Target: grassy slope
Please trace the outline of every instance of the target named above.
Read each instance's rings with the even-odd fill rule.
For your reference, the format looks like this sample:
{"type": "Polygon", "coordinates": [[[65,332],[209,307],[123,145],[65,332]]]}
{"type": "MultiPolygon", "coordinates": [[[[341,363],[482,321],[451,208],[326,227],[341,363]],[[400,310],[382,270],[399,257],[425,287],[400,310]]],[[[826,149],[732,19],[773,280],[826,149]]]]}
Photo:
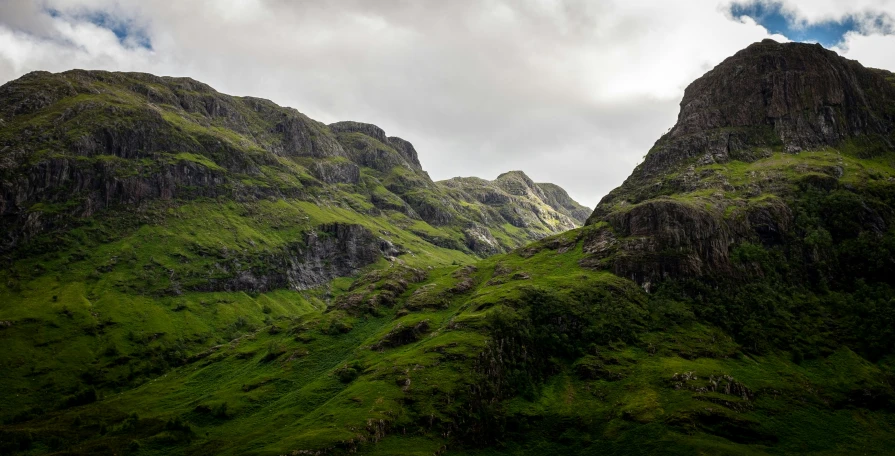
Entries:
{"type": "MultiPolygon", "coordinates": [[[[72,387],[70,377],[98,358],[117,358],[147,349],[143,344],[148,337],[158,349],[185,350],[173,346],[221,342],[231,335],[217,333],[242,318],[250,327],[282,315],[298,316],[326,305],[314,292],[301,293],[283,290],[252,296],[245,293],[209,293],[187,292],[178,296],[166,294],[174,281],[189,285],[191,275],[205,275],[229,251],[252,251],[257,254],[280,247],[320,224],[333,222],[360,223],[375,232],[388,231],[392,240],[412,252],[404,257],[409,264],[440,265],[473,261],[473,257],[457,251],[436,247],[393,224],[387,217],[368,217],[337,207],[322,209],[308,202],[280,200],[246,204],[195,201],[173,207],[160,207],[153,213],[155,224],[114,227],[127,216],[109,217],[106,225],[99,221],[66,233],[63,244],[71,247],[18,261],[9,271],[6,283],[0,287],[0,319],[16,322],[1,335],[19,348],[3,354],[3,365],[21,368],[21,374],[5,376],[3,382],[25,382],[29,388],[7,383],[6,388],[34,392],[45,381],[62,390],[72,387]],[[29,378],[28,371],[39,373],[29,378]]],[[[9,402],[3,406],[4,415],[23,410],[26,403],[9,402]]],[[[21,394],[24,401],[48,401],[47,395],[21,394]]],[[[124,367],[133,368],[130,362],[120,368],[112,368],[108,376],[124,375],[124,367]]]]}
{"type": "MultiPolygon", "coordinates": [[[[51,413],[48,418],[4,427],[6,432],[33,433],[36,451],[54,443],[49,432],[87,453],[121,446],[136,454],[165,454],[188,447],[197,454],[283,454],[298,449],[326,449],[336,453],[358,449],[369,454],[432,454],[448,443],[452,454],[618,453],[783,454],[802,451],[823,454],[884,453],[895,441],[895,421],[885,411],[847,405],[845,398],[869,388],[885,388],[885,372],[843,346],[826,357],[794,363],[788,353],[749,354],[723,331],[699,321],[687,303],[653,300],[633,284],[607,273],[579,268],[582,228],[515,252],[481,261],[468,276],[476,285],[464,292],[449,291],[467,276],[451,267],[432,270],[429,282],[409,288],[401,305],[372,314],[322,313],[312,300],[284,299],[283,292],[256,297],[275,309],[246,335],[148,382],[95,403],[51,413]],[[511,355],[503,375],[486,375],[482,359],[498,339],[509,345],[530,342],[549,348],[525,361],[511,355]],[[501,400],[487,412],[499,420],[484,424],[481,416],[469,412],[472,385],[489,385],[501,400]],[[426,319],[430,329],[417,340],[389,348],[375,346],[399,325],[410,327],[426,319]],[[601,330],[564,340],[554,318],[560,314],[572,322],[582,318],[601,330]],[[730,377],[748,390],[748,397],[699,390],[712,385],[708,377],[730,377]],[[164,424],[178,418],[189,424],[192,436],[177,430],[164,424]],[[502,321],[513,321],[511,332],[530,324],[532,332],[509,335],[502,321]],[[673,376],[691,371],[693,379],[676,381],[673,376]],[[333,318],[352,328],[333,330],[333,318]],[[549,306],[548,315],[537,316],[540,305],[549,306]],[[307,303],[302,308],[290,307],[286,301],[307,303]],[[475,449],[488,441],[491,449],[475,449]]],[[[179,314],[187,318],[195,312],[192,304],[179,314]]],[[[333,285],[335,295],[349,282],[333,285]]]]}
{"type": "MultiPolygon", "coordinates": [[[[0,338],[7,349],[0,356],[0,390],[10,392],[0,407],[0,419],[13,427],[4,427],[0,452],[27,447],[39,452],[60,448],[80,439],[76,425],[64,432],[56,417],[98,400],[99,412],[76,412],[88,434],[117,427],[126,434],[165,423],[148,420],[122,425],[133,410],[161,419],[172,415],[170,399],[152,390],[152,385],[180,376],[183,382],[173,387],[185,397],[204,397],[212,407],[227,402],[230,411],[211,414],[211,428],[253,406],[238,393],[226,401],[231,383],[205,383],[204,370],[196,378],[182,378],[196,359],[218,360],[230,345],[243,347],[238,362],[263,360],[268,375],[249,367],[238,378],[224,364],[214,364],[216,382],[225,371],[228,382],[242,380],[256,396],[273,385],[300,384],[305,389],[293,400],[310,401],[305,410],[284,404],[296,420],[342,389],[320,376],[355,351],[360,341],[383,328],[385,317],[352,316],[326,309],[353,282],[351,278],[337,279],[325,286],[305,291],[277,290],[266,292],[194,292],[210,279],[227,279],[233,272],[221,268],[222,263],[264,270],[266,256],[295,245],[323,224],[335,222],[358,224],[405,250],[399,263],[424,271],[477,260],[463,245],[462,227],[467,213],[451,209],[456,223],[437,227],[403,213],[404,200],[392,191],[422,193],[424,199],[443,201],[447,196],[427,178],[398,166],[385,170],[362,167],[359,185],[326,185],[307,170],[318,161],[345,164],[345,157],[319,159],[275,156],[264,149],[276,144],[268,122],[248,101],[292,114],[270,103],[228,97],[186,81],[162,80],[144,75],[106,74],[94,75],[76,72],[66,75],[35,74],[25,85],[85,86],[92,92],[69,96],[5,123],[0,140],[29,152],[11,156],[2,178],[15,179],[17,171],[54,160],[68,160],[66,167],[110,170],[113,178],[123,180],[165,172],[166,167],[183,164],[224,177],[220,197],[196,197],[193,188],[180,189],[180,198],[142,202],[137,208],[115,204],[84,219],[69,215],[83,204],[83,194],[59,188],[52,201],[37,201],[27,209],[35,220],[56,220],[49,230],[11,252],[0,282],[0,338]],[[180,144],[187,150],[137,151],[138,157],[86,154],[69,146],[98,131],[139,130],[144,123],[159,140],[180,144]],[[295,332],[306,326],[323,334],[320,341],[297,349],[292,335],[274,335],[271,326],[295,332]],[[272,361],[288,349],[300,374],[295,380],[282,379],[282,366],[272,361]],[[182,97],[182,106],[157,101],[148,106],[141,90],[182,97]],[[187,107],[198,104],[223,106],[231,115],[219,117],[187,107]],[[126,407],[104,405],[141,396],[144,406],[127,403],[126,407]],[[393,201],[395,208],[377,209],[374,199],[393,201]],[[230,197],[268,192],[281,197],[230,197]],[[26,432],[18,432],[17,423],[25,423],[26,432]],[[335,336],[354,327],[345,337],[335,336]]],[[[530,240],[532,234],[506,224],[489,227],[508,249],[530,240]]],[[[320,431],[309,425],[309,441],[318,446],[346,440],[346,429],[313,437],[320,431]]],[[[398,154],[393,148],[354,132],[351,139],[373,144],[386,157],[398,154]]],[[[312,135],[332,135],[326,126],[307,120],[312,135]]],[[[104,439],[102,445],[125,448],[134,438],[104,439]]],[[[483,211],[481,204],[464,202],[466,210],[483,211]]],[[[367,269],[391,267],[382,260],[367,269]]],[[[221,427],[221,435],[233,435],[233,428],[221,427]]]]}

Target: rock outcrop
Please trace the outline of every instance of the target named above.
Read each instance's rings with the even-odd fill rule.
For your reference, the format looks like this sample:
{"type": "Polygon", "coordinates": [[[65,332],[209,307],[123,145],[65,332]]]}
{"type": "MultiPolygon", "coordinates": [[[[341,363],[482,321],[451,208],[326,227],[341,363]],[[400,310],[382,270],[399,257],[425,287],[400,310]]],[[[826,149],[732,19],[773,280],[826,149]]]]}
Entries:
{"type": "Polygon", "coordinates": [[[627,211],[613,212],[604,219],[608,223],[597,230],[586,234],[583,248],[587,258],[581,263],[586,266],[608,268],[618,275],[642,284],[646,288],[665,279],[731,273],[730,252],[735,245],[744,241],[764,245],[781,244],[793,225],[793,215],[789,207],[780,200],[773,199],[743,209],[738,217],[726,218],[720,208],[703,206],[671,199],[653,199],[638,205],[627,211]]]}
{"type": "Polygon", "coordinates": [[[410,142],[396,137],[387,137],[384,131],[375,125],[351,121],[336,122],[329,125],[330,129],[341,137],[341,141],[347,149],[349,154],[355,162],[361,165],[373,168],[383,172],[389,172],[393,166],[402,166],[418,172],[423,172],[415,149],[410,142]],[[353,133],[362,134],[360,138],[356,137],[344,136],[353,133]],[[376,141],[371,141],[363,139],[365,137],[376,141]]]}
{"type": "Polygon", "coordinates": [[[422,171],[422,167],[419,161],[418,154],[413,145],[409,142],[401,138],[392,136],[387,138],[389,144],[400,152],[404,158],[411,166],[414,170],[422,171]]]}
{"type": "Polygon", "coordinates": [[[785,151],[792,152],[836,145],[847,139],[862,136],[880,138],[887,146],[892,147],[895,89],[882,72],[865,68],[860,63],[843,58],[819,45],[796,43],[781,44],[769,39],[750,46],[734,55],[688,86],[681,102],[681,108],[676,125],[657,142],[642,166],[646,173],[664,170],[688,158],[705,156],[705,160],[724,162],[732,158],[751,158],[750,150],[756,147],[782,146],[785,151]]]}
{"type": "Polygon", "coordinates": [[[592,211],[588,208],[580,204],[571,198],[565,190],[556,184],[548,183],[536,183],[537,187],[541,190],[543,201],[555,210],[568,215],[575,220],[584,223],[592,211]]]}
{"type": "Polygon", "coordinates": [[[473,224],[463,230],[465,237],[467,247],[474,252],[481,256],[489,256],[498,253],[502,250],[500,245],[487,228],[478,224],[473,224]]]}
{"type": "MultiPolygon", "coordinates": [[[[769,166],[731,182],[731,171],[721,166],[735,160],[748,163],[778,155],[860,143],[863,156],[888,153],[895,150],[895,75],[881,70],[872,70],[816,45],[764,41],[748,46],[691,84],[685,91],[676,125],[656,143],[625,183],[603,198],[586,223],[601,227],[587,235],[584,264],[611,269],[617,274],[634,280],[648,288],[650,284],[668,278],[731,273],[730,252],[743,242],[769,246],[797,238],[792,207],[806,188],[819,188],[828,191],[838,188],[843,169],[841,163],[806,162],[786,171],[769,166]]],[[[876,220],[883,217],[872,209],[876,220]]]]}
{"type": "Polygon", "coordinates": [[[244,291],[261,292],[286,288],[304,290],[324,284],[337,277],[348,276],[384,257],[393,257],[403,253],[388,241],[381,239],[361,225],[334,223],[322,225],[305,235],[303,242],[292,244],[278,251],[264,254],[259,258],[246,257],[238,254],[228,255],[218,264],[217,270],[211,270],[207,273],[214,276],[226,275],[226,279],[214,278],[200,281],[201,285],[191,288],[190,291],[244,291]]]}
{"type": "Polygon", "coordinates": [[[360,179],[360,168],[355,164],[347,160],[343,161],[334,160],[330,161],[325,161],[321,160],[314,163],[311,167],[312,174],[318,179],[328,184],[357,184],[360,179]]]}

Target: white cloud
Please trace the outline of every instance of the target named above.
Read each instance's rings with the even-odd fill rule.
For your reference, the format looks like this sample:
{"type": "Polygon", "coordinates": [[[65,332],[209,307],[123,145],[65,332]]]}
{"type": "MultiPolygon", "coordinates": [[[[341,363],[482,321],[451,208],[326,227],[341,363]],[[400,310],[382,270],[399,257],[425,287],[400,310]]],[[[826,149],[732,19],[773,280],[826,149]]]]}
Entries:
{"type": "MultiPolygon", "coordinates": [[[[509,169],[522,169],[538,181],[556,182],[589,207],[624,180],[657,138],[674,123],[683,89],[693,80],[736,51],[769,35],[752,20],[732,21],[727,12],[729,2],[716,0],[644,1],[454,0],[450,1],[346,0],[323,2],[292,2],[284,0],[204,0],[169,2],[142,2],[135,0],[43,0],[31,3],[0,0],[0,83],[33,70],[61,71],[72,68],[102,68],[194,77],[226,93],[265,97],[326,122],[349,119],[373,123],[416,144],[424,166],[435,179],[469,174],[489,178],[509,169]],[[152,41],[152,50],[120,43],[112,32],[84,21],[83,12],[103,11],[139,26],[152,41]],[[46,13],[47,7],[63,13],[55,19],[46,13]]],[[[848,52],[892,68],[890,43],[849,36],[848,52]]],[[[820,17],[853,8],[830,2],[793,2],[805,17],[820,17]]],[[[867,2],[866,7],[885,8],[888,2],[867,2]]]]}
{"type": "Polygon", "coordinates": [[[859,61],[864,65],[870,67],[886,69],[891,71],[895,70],[895,36],[890,35],[886,36],[878,34],[865,36],[854,32],[849,32],[845,37],[843,44],[835,50],[845,57],[859,61]]]}
{"type": "Polygon", "coordinates": [[[892,12],[895,7],[895,1],[890,0],[783,0],[780,2],[765,2],[769,3],[783,3],[785,11],[804,24],[813,24],[838,20],[848,15],[862,16],[866,12],[892,12]]]}

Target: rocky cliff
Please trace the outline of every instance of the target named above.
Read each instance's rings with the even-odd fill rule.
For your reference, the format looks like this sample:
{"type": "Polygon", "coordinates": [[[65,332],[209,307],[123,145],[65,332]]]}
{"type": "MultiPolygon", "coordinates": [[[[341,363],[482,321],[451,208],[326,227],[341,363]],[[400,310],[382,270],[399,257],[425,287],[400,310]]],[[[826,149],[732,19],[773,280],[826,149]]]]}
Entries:
{"type": "Polygon", "coordinates": [[[667,173],[689,159],[696,158],[699,163],[722,163],[732,160],[752,161],[765,156],[775,147],[790,153],[838,145],[849,139],[865,138],[887,149],[892,149],[893,123],[895,119],[893,74],[885,71],[865,68],[858,62],[846,59],[821,46],[798,43],[778,43],[769,39],[751,45],[727,59],[686,88],[676,124],[658,141],[631,177],[636,182],[667,173]]]}
{"type": "Polygon", "coordinates": [[[888,196],[866,189],[868,176],[876,189],[891,187],[885,175],[871,175],[859,159],[890,157],[895,145],[895,74],[867,68],[816,45],[767,41],[753,44],[723,62],[686,88],[677,122],[655,145],[625,183],[602,199],[587,224],[606,227],[587,242],[590,264],[599,265],[647,286],[662,279],[719,273],[734,273],[729,257],[738,244],[751,243],[768,246],[790,243],[805,236],[796,222],[807,189],[845,190],[862,203],[859,219],[868,222],[857,230],[885,233],[891,223],[888,196]]]}
{"type": "Polygon", "coordinates": [[[537,183],[537,186],[543,194],[542,200],[551,207],[558,211],[567,215],[577,222],[584,223],[592,212],[590,209],[578,203],[570,197],[566,191],[558,185],[550,183],[537,183]]]}

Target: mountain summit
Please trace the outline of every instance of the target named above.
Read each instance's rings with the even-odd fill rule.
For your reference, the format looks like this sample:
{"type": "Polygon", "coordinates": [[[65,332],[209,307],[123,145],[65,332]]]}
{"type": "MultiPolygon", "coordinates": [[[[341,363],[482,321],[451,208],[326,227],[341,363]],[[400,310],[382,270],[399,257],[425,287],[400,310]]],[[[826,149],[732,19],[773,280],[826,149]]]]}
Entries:
{"type": "Polygon", "coordinates": [[[796,43],[781,44],[769,39],[751,45],[723,62],[688,86],[680,103],[681,109],[675,126],[655,144],[641,167],[643,174],[655,174],[691,157],[699,157],[704,161],[724,162],[731,159],[755,159],[755,148],[780,146],[788,153],[837,145],[849,139],[865,137],[878,140],[887,147],[893,148],[891,137],[895,123],[895,89],[892,82],[895,75],[887,71],[864,68],[860,63],[843,58],[819,45],[796,43]]]}
{"type": "MultiPolygon", "coordinates": [[[[864,186],[866,176],[877,182],[862,159],[886,159],[895,149],[895,73],[867,68],[816,45],[764,41],[751,45],[723,62],[687,87],[676,125],[656,143],[625,183],[603,198],[587,222],[591,225],[607,223],[613,228],[602,235],[615,241],[600,243],[590,260],[612,265],[616,273],[647,285],[666,278],[735,271],[730,262],[731,249],[742,241],[766,245],[787,243],[797,235],[795,206],[805,188],[835,189],[848,184],[853,192],[864,186]]],[[[866,205],[864,210],[849,209],[858,219],[867,221],[875,231],[886,232],[885,213],[866,205]]]]}

